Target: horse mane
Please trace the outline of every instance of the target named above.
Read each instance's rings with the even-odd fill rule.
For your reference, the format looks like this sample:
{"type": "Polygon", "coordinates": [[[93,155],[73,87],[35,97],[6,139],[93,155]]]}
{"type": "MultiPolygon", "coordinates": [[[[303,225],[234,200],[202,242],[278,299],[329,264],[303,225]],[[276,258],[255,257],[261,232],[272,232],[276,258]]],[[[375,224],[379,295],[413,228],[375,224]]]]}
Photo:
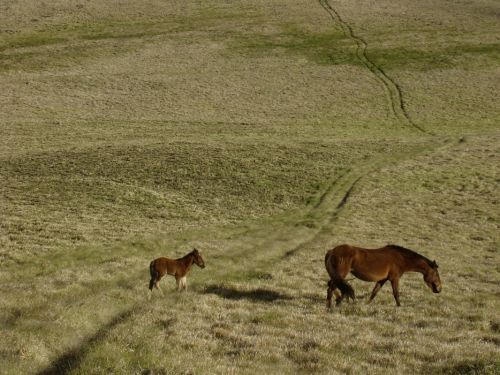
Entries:
{"type": "Polygon", "coordinates": [[[429,266],[434,267],[435,263],[424,256],[414,251],[398,245],[390,244],[386,247],[392,248],[398,251],[405,257],[409,259],[419,258],[425,260],[429,266]]]}
{"type": "Polygon", "coordinates": [[[176,260],[180,261],[181,260],[187,259],[188,257],[193,255],[195,251],[196,250],[192,250],[192,251],[181,257],[176,259],[176,260]]]}

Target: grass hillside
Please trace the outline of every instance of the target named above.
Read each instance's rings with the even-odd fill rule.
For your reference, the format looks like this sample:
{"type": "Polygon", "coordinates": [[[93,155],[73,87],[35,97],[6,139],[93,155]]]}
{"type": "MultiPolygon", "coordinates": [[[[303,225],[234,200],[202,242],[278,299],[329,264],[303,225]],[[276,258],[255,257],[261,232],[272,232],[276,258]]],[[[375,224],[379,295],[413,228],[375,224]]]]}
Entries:
{"type": "Polygon", "coordinates": [[[434,2],[321,0],[195,1],[52,1],[12,0],[0,5],[0,374],[130,374],[381,373],[495,374],[500,372],[500,237],[499,224],[500,106],[498,100],[500,73],[500,6],[495,0],[434,2]],[[406,274],[400,285],[402,307],[397,308],[387,284],[370,306],[365,303],[373,286],[357,279],[350,281],[358,296],[355,302],[327,311],[325,305],[327,275],[323,262],[325,251],[344,242],[373,249],[394,242],[438,261],[443,287],[441,295],[431,294],[419,274],[406,274]],[[164,295],[156,292],[148,300],[149,262],[157,256],[181,257],[195,246],[201,251],[207,267],[190,271],[187,293],[176,293],[172,277],[162,280],[164,295]]]}

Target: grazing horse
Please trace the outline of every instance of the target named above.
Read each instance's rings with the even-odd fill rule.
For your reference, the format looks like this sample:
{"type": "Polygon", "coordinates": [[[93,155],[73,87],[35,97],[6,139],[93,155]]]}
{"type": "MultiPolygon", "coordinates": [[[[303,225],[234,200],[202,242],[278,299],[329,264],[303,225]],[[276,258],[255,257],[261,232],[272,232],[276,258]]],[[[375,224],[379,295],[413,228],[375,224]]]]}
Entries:
{"type": "Polygon", "coordinates": [[[165,274],[173,275],[176,279],[178,291],[187,289],[186,275],[190,270],[193,264],[193,263],[204,269],[205,265],[204,262],[198,250],[194,249],[182,258],[175,259],[171,259],[164,257],[157,258],[150,263],[150,271],[151,279],[149,284],[149,288],[152,292],[154,287],[161,291],[158,283],[165,274]]]}
{"type": "Polygon", "coordinates": [[[425,283],[436,293],[441,292],[441,283],[436,262],[432,261],[413,251],[397,245],[390,245],[377,249],[365,249],[348,245],[339,245],[325,254],[325,265],[330,277],[327,293],[327,308],[331,307],[332,294],[336,295],[336,305],[340,304],[345,297],[354,299],[354,290],[344,279],[350,271],[356,277],[364,281],[372,281],[376,283],[368,302],[369,304],[387,281],[391,282],[393,293],[397,306],[400,306],[398,286],[400,277],[406,272],[419,272],[423,274],[425,283]]]}

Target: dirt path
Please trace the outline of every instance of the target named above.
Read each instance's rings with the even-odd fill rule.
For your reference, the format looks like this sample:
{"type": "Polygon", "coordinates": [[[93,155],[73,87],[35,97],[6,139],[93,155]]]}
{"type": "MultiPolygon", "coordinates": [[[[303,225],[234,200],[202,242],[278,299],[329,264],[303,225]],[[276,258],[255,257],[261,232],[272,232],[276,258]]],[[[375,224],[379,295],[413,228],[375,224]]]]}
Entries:
{"type": "Polygon", "coordinates": [[[403,124],[425,134],[433,134],[414,122],[410,117],[406,109],[401,89],[398,84],[385,73],[382,69],[369,59],[366,52],[368,45],[366,41],[355,34],[352,28],[331,5],[328,0],[319,0],[320,4],[331,17],[335,24],[339,26],[343,32],[345,36],[349,38],[355,42],[357,47],[356,51],[356,55],[360,61],[366,68],[370,70],[383,87],[388,99],[390,110],[393,116],[403,124]]]}

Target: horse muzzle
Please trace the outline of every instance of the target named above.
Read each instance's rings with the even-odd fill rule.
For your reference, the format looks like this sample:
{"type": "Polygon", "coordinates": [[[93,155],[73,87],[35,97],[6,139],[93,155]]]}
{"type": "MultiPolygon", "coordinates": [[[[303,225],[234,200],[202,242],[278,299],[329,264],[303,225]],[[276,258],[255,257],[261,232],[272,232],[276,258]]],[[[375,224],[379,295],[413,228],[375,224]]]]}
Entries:
{"type": "Polygon", "coordinates": [[[432,284],[432,291],[435,293],[440,293],[441,291],[441,286],[437,286],[434,284],[432,284]]]}

